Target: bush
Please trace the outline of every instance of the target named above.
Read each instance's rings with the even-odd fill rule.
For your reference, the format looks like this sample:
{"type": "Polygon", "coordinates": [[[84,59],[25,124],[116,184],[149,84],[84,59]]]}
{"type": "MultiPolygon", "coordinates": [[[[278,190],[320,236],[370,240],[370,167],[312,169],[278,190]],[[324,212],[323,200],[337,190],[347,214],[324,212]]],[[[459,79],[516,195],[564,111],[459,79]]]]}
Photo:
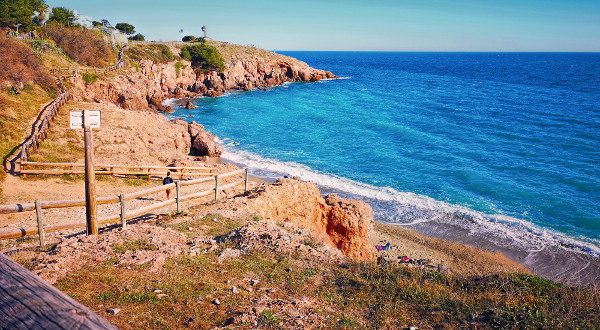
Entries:
{"type": "Polygon", "coordinates": [[[127,35],[131,35],[135,33],[135,27],[132,25],[128,23],[117,23],[115,26],[116,29],[123,33],[127,35]]]}
{"type": "Polygon", "coordinates": [[[185,35],[182,39],[183,42],[203,42],[205,41],[203,37],[198,37],[190,35],[186,36],[185,35]]]}
{"type": "Polygon", "coordinates": [[[98,76],[95,73],[91,72],[86,72],[82,73],[82,78],[84,82],[88,85],[93,83],[98,80],[98,76]]]}
{"type": "Polygon", "coordinates": [[[192,67],[198,70],[207,71],[214,70],[221,71],[225,70],[225,66],[223,58],[217,49],[213,46],[203,43],[192,45],[183,47],[181,50],[180,56],[192,63],[192,67]]]}
{"type": "Polygon", "coordinates": [[[34,23],[31,21],[35,11],[41,13],[45,11],[47,7],[43,0],[0,0],[0,27],[6,27],[13,29],[15,24],[21,24],[20,31],[26,31],[30,30],[34,27],[34,23]]]}
{"type": "Polygon", "coordinates": [[[19,84],[26,84],[32,82],[37,84],[48,91],[56,91],[56,86],[55,81],[43,64],[42,60],[36,56],[30,46],[18,40],[8,38],[0,34],[0,50],[2,50],[2,59],[0,62],[0,83],[12,85],[19,84]]]}
{"type": "Polygon", "coordinates": [[[105,67],[116,61],[116,55],[114,51],[102,36],[101,32],[79,27],[68,27],[55,23],[47,24],[45,31],[48,36],[56,42],[70,58],[83,65],[99,67],[105,67]]]}
{"type": "Polygon", "coordinates": [[[145,41],[145,39],[144,35],[143,35],[139,33],[137,34],[132,36],[128,38],[129,40],[134,41],[145,41]]]}
{"type": "Polygon", "coordinates": [[[167,63],[174,60],[175,56],[167,46],[162,44],[147,44],[145,45],[136,45],[131,47],[126,50],[126,55],[134,61],[138,62],[142,60],[150,60],[156,63],[167,63]]]}
{"type": "Polygon", "coordinates": [[[74,26],[78,25],[75,22],[77,18],[75,14],[72,10],[62,7],[53,7],[52,10],[49,21],[56,22],[65,26],[74,26]]]}

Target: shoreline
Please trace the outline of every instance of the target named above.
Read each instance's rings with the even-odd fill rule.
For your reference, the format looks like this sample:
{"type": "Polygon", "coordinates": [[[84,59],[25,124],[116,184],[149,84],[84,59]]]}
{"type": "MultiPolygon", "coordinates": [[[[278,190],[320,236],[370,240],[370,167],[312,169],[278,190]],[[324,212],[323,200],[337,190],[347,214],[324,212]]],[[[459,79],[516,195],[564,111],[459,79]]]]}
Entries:
{"type": "MultiPolygon", "coordinates": [[[[375,219],[378,223],[408,229],[429,237],[441,239],[493,252],[499,252],[537,274],[552,280],[573,285],[600,285],[600,254],[591,247],[594,243],[584,241],[550,229],[541,228],[525,220],[497,215],[491,215],[462,206],[436,200],[429,197],[407,192],[397,192],[403,195],[409,195],[428,202],[426,206],[394,201],[385,201],[375,198],[370,198],[356,192],[352,193],[339,187],[333,187],[317,180],[323,176],[355,183],[351,180],[315,171],[303,165],[295,164],[303,167],[300,173],[293,168],[285,168],[286,162],[263,158],[273,166],[273,162],[278,163],[277,170],[262,169],[251,164],[255,159],[243,158],[244,155],[260,156],[244,151],[235,154],[235,159],[228,159],[227,156],[232,156],[231,147],[226,147],[226,152],[222,157],[223,161],[239,166],[247,167],[255,171],[254,176],[267,181],[275,180],[278,175],[295,177],[317,183],[323,194],[336,193],[343,197],[362,200],[372,206],[375,212],[375,219]],[[386,220],[382,213],[386,203],[403,209],[403,216],[421,220],[405,223],[386,220]],[[500,216],[528,226],[520,228],[512,228],[506,223],[497,222],[500,216]],[[498,231],[499,226],[505,232],[498,231]],[[510,236],[515,233],[521,236],[510,236]],[[445,207],[435,209],[441,205],[445,207]],[[477,218],[477,223],[472,217],[477,218]]],[[[383,191],[387,188],[374,187],[361,183],[356,183],[383,191]]]]}

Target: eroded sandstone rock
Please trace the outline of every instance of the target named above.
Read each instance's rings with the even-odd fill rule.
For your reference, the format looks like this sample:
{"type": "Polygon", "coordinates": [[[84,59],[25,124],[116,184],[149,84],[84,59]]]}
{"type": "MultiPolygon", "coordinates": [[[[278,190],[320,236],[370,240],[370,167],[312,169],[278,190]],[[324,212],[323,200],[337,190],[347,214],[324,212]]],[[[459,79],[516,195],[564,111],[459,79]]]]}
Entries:
{"type": "Polygon", "coordinates": [[[342,198],[332,195],[323,198],[316,184],[292,179],[280,179],[273,184],[266,186],[254,196],[250,196],[248,200],[249,209],[256,214],[263,218],[281,221],[290,221],[301,227],[310,229],[314,236],[331,245],[335,246],[346,255],[355,260],[363,260],[367,261],[374,260],[376,255],[375,250],[369,243],[368,233],[373,223],[373,216],[372,209],[366,203],[342,198]]]}

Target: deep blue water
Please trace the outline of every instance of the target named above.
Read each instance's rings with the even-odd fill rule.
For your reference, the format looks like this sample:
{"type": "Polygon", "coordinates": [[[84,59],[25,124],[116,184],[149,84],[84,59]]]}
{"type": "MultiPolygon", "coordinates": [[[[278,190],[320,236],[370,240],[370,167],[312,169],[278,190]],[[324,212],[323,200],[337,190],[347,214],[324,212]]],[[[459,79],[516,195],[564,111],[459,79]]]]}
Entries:
{"type": "MultiPolygon", "coordinates": [[[[591,242],[597,246],[600,235],[600,54],[565,53],[398,53],[376,52],[281,52],[305,61],[313,67],[329,70],[346,79],[319,82],[291,84],[269,90],[230,94],[226,97],[197,99],[198,110],[177,109],[174,115],[200,122],[228,143],[226,158],[253,167],[256,173],[289,173],[317,181],[324,186],[373,200],[385,200],[390,193],[410,192],[490,214],[500,214],[524,220],[541,228],[559,232],[591,242]]],[[[380,221],[399,221],[398,210],[384,203],[375,209],[380,221]]],[[[399,208],[408,201],[399,198],[399,208]]]]}

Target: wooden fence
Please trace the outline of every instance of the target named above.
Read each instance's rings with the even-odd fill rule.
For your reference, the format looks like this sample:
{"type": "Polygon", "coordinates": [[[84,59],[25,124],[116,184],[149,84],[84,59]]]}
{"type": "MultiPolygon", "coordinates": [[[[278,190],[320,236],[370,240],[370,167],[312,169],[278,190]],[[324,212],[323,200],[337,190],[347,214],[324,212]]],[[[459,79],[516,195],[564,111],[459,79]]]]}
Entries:
{"type": "MultiPolygon", "coordinates": [[[[157,166],[101,164],[96,164],[94,168],[96,175],[102,175],[125,176],[141,176],[146,177],[150,180],[152,178],[161,178],[165,176],[166,172],[170,172],[173,177],[182,179],[189,177],[209,176],[217,174],[217,168],[211,167],[196,167],[174,166],[157,166]]],[[[20,172],[21,175],[36,174],[53,175],[74,174],[84,174],[84,164],[80,163],[50,163],[21,161],[20,172]]]]}
{"type": "Polygon", "coordinates": [[[65,91],[61,93],[58,97],[43,107],[31,127],[31,131],[29,135],[19,147],[15,149],[13,153],[7,157],[4,165],[6,170],[10,172],[14,171],[18,173],[19,169],[18,164],[25,162],[32,151],[37,149],[42,141],[47,137],[48,130],[55,118],[60,107],[66,103],[69,98],[69,93],[65,91]],[[15,166],[15,168],[9,168],[9,164],[15,166]]]}
{"type": "Polygon", "coordinates": [[[12,260],[0,253],[0,329],[118,329],[106,320],[71,298],[12,260]]]}
{"type": "MultiPolygon", "coordinates": [[[[176,212],[181,212],[182,202],[211,195],[217,200],[221,191],[234,187],[243,183],[245,192],[248,188],[248,173],[247,168],[213,176],[191,180],[177,181],[171,184],[154,187],[135,192],[110,196],[97,197],[96,203],[100,205],[119,203],[120,207],[120,213],[97,218],[99,225],[106,225],[120,222],[122,227],[126,228],[126,220],[148,214],[152,211],[176,204],[176,212]],[[126,203],[131,200],[175,188],[175,197],[167,200],[142,207],[137,209],[126,211],[126,203]],[[181,188],[187,186],[192,186],[213,181],[215,186],[211,189],[194,192],[187,195],[182,195],[181,188]],[[222,180],[241,175],[241,179],[223,185],[222,180]]],[[[55,209],[85,206],[85,199],[78,200],[36,201],[32,203],[23,203],[8,205],[0,205],[0,214],[7,214],[32,211],[36,212],[37,227],[0,230],[0,239],[18,238],[38,234],[41,246],[43,246],[46,233],[72,229],[85,228],[85,222],[73,222],[44,226],[42,210],[47,209],[55,209]]]]}

